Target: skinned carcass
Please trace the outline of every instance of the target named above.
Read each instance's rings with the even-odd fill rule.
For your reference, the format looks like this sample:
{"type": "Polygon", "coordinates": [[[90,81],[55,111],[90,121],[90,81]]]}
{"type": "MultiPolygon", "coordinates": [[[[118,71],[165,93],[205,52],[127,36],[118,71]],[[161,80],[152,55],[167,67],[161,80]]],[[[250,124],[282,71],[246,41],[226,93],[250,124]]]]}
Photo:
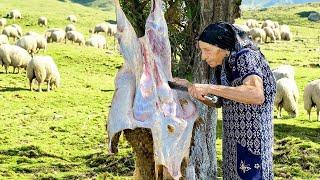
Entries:
{"type": "Polygon", "coordinates": [[[120,51],[124,59],[124,64],[117,74],[115,81],[116,88],[108,118],[107,128],[109,139],[109,149],[112,153],[117,151],[117,146],[119,135],[123,130],[128,129],[145,128],[150,129],[152,134],[155,169],[156,173],[160,167],[164,166],[174,179],[181,177],[180,167],[183,160],[188,158],[190,144],[194,122],[198,117],[198,113],[194,104],[187,93],[171,90],[167,82],[172,79],[171,68],[171,49],[168,34],[168,30],[162,9],[162,0],[152,0],[151,12],[146,22],[145,31],[145,36],[138,38],[132,26],[126,17],[119,4],[119,0],[115,0],[117,19],[117,37],[120,47],[120,51]]]}

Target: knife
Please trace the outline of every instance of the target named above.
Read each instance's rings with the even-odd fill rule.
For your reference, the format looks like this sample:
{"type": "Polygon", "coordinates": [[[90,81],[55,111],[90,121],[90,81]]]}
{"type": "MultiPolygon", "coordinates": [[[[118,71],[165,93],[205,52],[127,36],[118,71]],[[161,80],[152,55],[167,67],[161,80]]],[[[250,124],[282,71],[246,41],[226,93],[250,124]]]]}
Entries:
{"type": "MultiPolygon", "coordinates": [[[[168,84],[171,89],[179,90],[181,91],[188,92],[188,87],[171,81],[168,81],[168,84]]],[[[212,103],[215,103],[213,104],[217,103],[218,99],[217,96],[211,95],[207,95],[209,96],[204,96],[204,98],[212,103]]]]}

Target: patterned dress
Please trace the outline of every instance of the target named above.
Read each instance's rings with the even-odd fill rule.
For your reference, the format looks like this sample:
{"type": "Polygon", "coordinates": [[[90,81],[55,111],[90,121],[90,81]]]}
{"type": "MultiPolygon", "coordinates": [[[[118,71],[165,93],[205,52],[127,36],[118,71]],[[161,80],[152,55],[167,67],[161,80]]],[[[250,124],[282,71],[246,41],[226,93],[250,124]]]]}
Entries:
{"type": "Polygon", "coordinates": [[[242,85],[244,79],[250,75],[258,75],[263,81],[264,92],[265,98],[265,102],[261,105],[244,104],[227,99],[221,98],[221,102],[223,114],[223,178],[226,180],[235,180],[240,179],[247,180],[252,179],[256,180],[260,179],[267,180],[273,179],[272,158],[273,130],[272,117],[273,119],[273,104],[275,93],[275,81],[271,71],[264,57],[260,51],[247,48],[245,48],[237,52],[232,52],[229,59],[225,61],[221,68],[220,77],[215,76],[212,80],[212,84],[219,84],[233,87],[242,85]]]}

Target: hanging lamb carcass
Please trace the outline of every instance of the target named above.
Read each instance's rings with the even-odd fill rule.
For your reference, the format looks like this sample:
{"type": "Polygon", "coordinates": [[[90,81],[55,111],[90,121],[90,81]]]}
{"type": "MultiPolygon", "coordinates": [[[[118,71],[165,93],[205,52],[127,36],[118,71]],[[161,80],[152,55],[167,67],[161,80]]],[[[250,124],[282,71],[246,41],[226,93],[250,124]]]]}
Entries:
{"type": "Polygon", "coordinates": [[[109,139],[109,149],[112,153],[117,151],[117,146],[119,135],[124,129],[146,128],[151,130],[153,142],[153,147],[155,168],[164,166],[174,179],[181,177],[180,166],[184,158],[188,158],[190,144],[194,122],[198,117],[198,113],[194,104],[187,93],[173,90],[168,86],[168,81],[172,80],[171,67],[171,49],[168,34],[168,30],[162,8],[162,0],[151,0],[151,12],[147,19],[145,27],[145,36],[138,38],[132,26],[126,17],[119,4],[119,0],[115,0],[117,20],[117,37],[120,47],[120,51],[125,60],[123,66],[119,71],[115,79],[115,91],[108,117],[107,128],[109,139]]]}

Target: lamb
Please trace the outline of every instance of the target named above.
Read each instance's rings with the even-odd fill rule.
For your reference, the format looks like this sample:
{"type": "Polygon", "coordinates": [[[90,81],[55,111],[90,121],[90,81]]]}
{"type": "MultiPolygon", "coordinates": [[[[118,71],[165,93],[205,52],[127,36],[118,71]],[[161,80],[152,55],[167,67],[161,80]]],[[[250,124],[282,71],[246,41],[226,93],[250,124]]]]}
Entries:
{"type": "Polygon", "coordinates": [[[66,31],[59,31],[61,30],[52,32],[51,38],[52,40],[52,42],[63,42],[61,41],[65,40],[66,33],[64,32],[66,31]]]}
{"type": "Polygon", "coordinates": [[[45,33],[45,37],[47,41],[48,42],[52,42],[52,33],[55,31],[64,31],[62,29],[58,28],[52,28],[48,29],[45,33]]]}
{"type": "Polygon", "coordinates": [[[276,40],[281,40],[281,36],[280,29],[278,28],[274,28],[273,30],[276,40]]]}
{"type": "Polygon", "coordinates": [[[28,52],[24,49],[18,46],[14,45],[6,44],[2,44],[0,47],[0,65],[1,65],[5,66],[5,70],[7,74],[8,72],[8,66],[13,66],[13,73],[15,73],[15,68],[18,68],[18,72],[16,73],[19,73],[19,68],[26,68],[31,59],[31,57],[28,52]]]}
{"type": "Polygon", "coordinates": [[[42,16],[38,18],[38,25],[41,26],[47,26],[48,22],[47,18],[43,16],[42,16]]]}
{"type": "Polygon", "coordinates": [[[106,46],[107,46],[105,37],[100,35],[92,35],[85,43],[86,46],[92,46],[98,48],[106,48],[106,46]]]}
{"type": "Polygon", "coordinates": [[[19,10],[15,9],[13,10],[12,10],[7,14],[7,18],[8,17],[12,19],[21,19],[22,17],[21,12],[19,10]]]}
{"type": "Polygon", "coordinates": [[[84,38],[83,34],[79,32],[75,31],[68,31],[66,34],[65,44],[67,41],[68,40],[72,41],[72,43],[79,43],[79,45],[83,45],[85,41],[84,38]]]}
{"type": "Polygon", "coordinates": [[[75,15],[69,15],[66,19],[73,23],[76,23],[77,21],[77,19],[75,15]]]}
{"type": "Polygon", "coordinates": [[[290,78],[282,78],[277,81],[276,86],[276,92],[274,104],[277,109],[278,113],[277,118],[281,118],[282,114],[281,112],[283,107],[285,109],[292,118],[296,117],[298,113],[298,109],[297,107],[299,94],[297,86],[295,80],[290,78]]]}
{"type": "Polygon", "coordinates": [[[35,78],[38,83],[38,92],[42,92],[41,84],[42,84],[47,81],[47,91],[53,90],[54,86],[57,88],[60,86],[60,74],[56,65],[54,61],[51,56],[36,56],[32,58],[27,67],[27,77],[29,80],[30,91],[33,91],[32,86],[32,82],[35,78]]]}
{"type": "Polygon", "coordinates": [[[5,18],[1,18],[0,21],[0,27],[5,27],[7,23],[7,20],[5,18]]]}
{"type": "Polygon", "coordinates": [[[259,27],[259,25],[257,21],[253,19],[249,19],[246,21],[246,25],[251,29],[254,28],[259,27]]]}
{"type": "Polygon", "coordinates": [[[249,33],[250,34],[252,39],[256,42],[261,42],[259,43],[265,42],[266,36],[266,34],[264,30],[259,28],[253,28],[255,29],[251,29],[249,33]]]}
{"type": "Polygon", "coordinates": [[[19,35],[19,34],[16,28],[15,28],[11,26],[7,26],[3,29],[2,34],[7,36],[8,38],[12,37],[15,42],[16,39],[17,38],[19,39],[21,35],[19,35]]]}
{"type": "Polygon", "coordinates": [[[269,36],[271,42],[274,42],[276,39],[276,37],[275,37],[273,29],[271,27],[267,26],[268,27],[264,27],[263,30],[265,31],[266,35],[265,41],[266,43],[269,36]]]}
{"type": "Polygon", "coordinates": [[[26,35],[19,39],[16,43],[16,45],[21,47],[28,51],[28,54],[29,52],[32,56],[35,52],[36,54],[37,48],[37,41],[35,37],[30,35],[26,35]]]}
{"type": "Polygon", "coordinates": [[[283,65],[279,66],[275,69],[272,70],[274,76],[276,80],[276,81],[282,78],[287,78],[294,79],[295,75],[295,73],[294,68],[290,65],[283,65]]]}
{"type": "Polygon", "coordinates": [[[316,80],[309,82],[306,86],[304,90],[304,96],[303,94],[304,102],[304,108],[307,112],[310,120],[310,116],[312,107],[316,107],[317,109],[317,121],[320,121],[320,79],[316,80]]]}
{"type": "Polygon", "coordinates": [[[65,32],[71,31],[75,31],[76,29],[76,27],[72,24],[68,24],[65,28],[65,32]]]}
{"type": "Polygon", "coordinates": [[[7,36],[2,34],[0,34],[0,45],[3,44],[9,44],[9,41],[7,36]]]}

